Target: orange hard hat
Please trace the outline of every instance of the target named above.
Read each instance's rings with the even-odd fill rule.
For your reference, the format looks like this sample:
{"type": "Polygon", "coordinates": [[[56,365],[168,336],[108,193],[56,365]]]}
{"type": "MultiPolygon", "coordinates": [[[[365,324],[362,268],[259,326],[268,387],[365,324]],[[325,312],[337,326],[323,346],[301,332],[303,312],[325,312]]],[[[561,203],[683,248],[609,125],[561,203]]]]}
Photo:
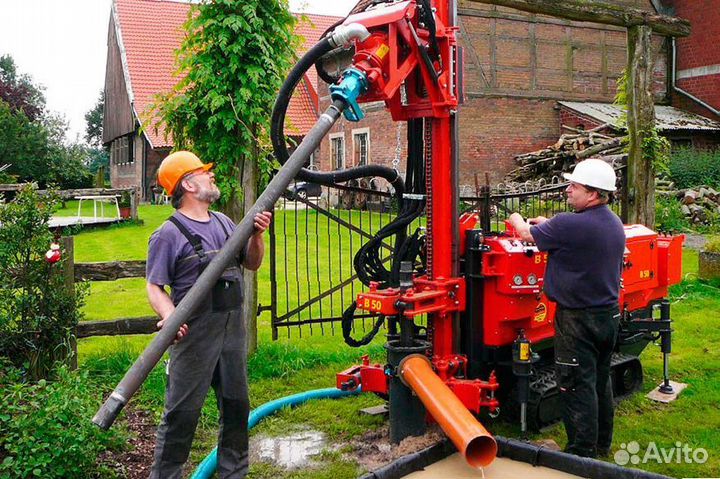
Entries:
{"type": "Polygon", "coordinates": [[[166,190],[169,195],[173,195],[178,183],[183,176],[191,172],[198,170],[208,171],[215,165],[212,163],[204,164],[196,155],[188,151],[178,151],[171,154],[164,159],[160,165],[157,173],[158,179],[158,183],[166,190]]]}

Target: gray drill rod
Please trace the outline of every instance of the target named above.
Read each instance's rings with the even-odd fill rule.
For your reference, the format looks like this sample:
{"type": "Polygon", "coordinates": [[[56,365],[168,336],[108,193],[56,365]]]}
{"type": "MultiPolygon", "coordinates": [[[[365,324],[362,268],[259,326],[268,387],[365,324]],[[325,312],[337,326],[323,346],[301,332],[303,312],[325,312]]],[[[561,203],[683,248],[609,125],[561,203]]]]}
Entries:
{"type": "Polygon", "coordinates": [[[181,326],[185,324],[199,306],[210,294],[212,287],[235,258],[237,253],[244,248],[254,231],[254,218],[257,213],[271,210],[277,201],[340,116],[345,107],[341,101],[336,101],[322,115],[287,161],[274,177],[252,207],[246,214],[226,243],[199,277],[194,285],[167,319],[163,327],[134,363],[114,390],[92,419],[93,423],[104,429],[108,429],[112,425],[122,409],[139,388],[173,342],[181,326]]]}

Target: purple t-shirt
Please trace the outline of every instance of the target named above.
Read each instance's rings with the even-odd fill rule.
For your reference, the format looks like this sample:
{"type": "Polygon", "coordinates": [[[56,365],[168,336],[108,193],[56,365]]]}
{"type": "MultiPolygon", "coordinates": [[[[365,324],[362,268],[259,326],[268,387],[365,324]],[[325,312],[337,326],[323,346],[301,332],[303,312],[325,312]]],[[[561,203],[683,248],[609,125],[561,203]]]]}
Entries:
{"type": "MultiPolygon", "coordinates": [[[[161,286],[171,286],[171,299],[176,306],[196,281],[200,273],[200,259],[187,239],[171,221],[165,221],[151,236],[149,240],[148,257],[146,267],[147,282],[161,286]]],[[[210,221],[198,221],[191,219],[177,211],[173,215],[194,235],[198,235],[201,239],[201,244],[207,257],[206,262],[211,261],[235,229],[235,224],[224,214],[217,212],[212,212],[210,221]]],[[[244,257],[243,253],[238,258],[237,266],[227,267],[221,278],[231,281],[240,281],[243,273],[239,267],[244,257]]]]}
{"type": "Polygon", "coordinates": [[[586,209],[578,213],[560,213],[542,224],[530,227],[530,232],[539,250],[550,252],[545,275],[544,291],[548,297],[566,308],[584,308],[617,304],[626,238],[622,222],[606,205],[586,209]]]}

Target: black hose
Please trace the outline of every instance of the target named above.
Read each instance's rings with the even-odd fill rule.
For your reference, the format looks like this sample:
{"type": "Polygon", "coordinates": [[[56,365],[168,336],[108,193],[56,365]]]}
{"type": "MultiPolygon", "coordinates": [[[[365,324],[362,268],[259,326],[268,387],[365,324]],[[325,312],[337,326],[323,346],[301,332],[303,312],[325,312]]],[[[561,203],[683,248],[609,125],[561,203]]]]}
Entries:
{"type": "Polygon", "coordinates": [[[359,341],[351,337],[354,314],[357,308],[357,304],[353,301],[351,305],[347,308],[343,314],[341,323],[343,336],[346,344],[352,347],[360,347],[369,344],[379,331],[380,328],[384,322],[385,316],[381,315],[379,316],[370,332],[359,341]]]}
{"type": "Polygon", "coordinates": [[[287,110],[289,103],[295,89],[306,73],[315,63],[319,58],[333,49],[331,44],[329,38],[323,38],[315,45],[303,55],[303,57],[294,65],[280,89],[273,110],[271,118],[271,138],[275,154],[278,160],[281,164],[285,163],[289,157],[284,135],[284,123],[287,110]]]}
{"type": "Polygon", "coordinates": [[[407,228],[415,219],[421,215],[425,208],[424,196],[426,192],[423,136],[424,122],[421,118],[408,121],[407,135],[408,147],[408,164],[405,181],[406,190],[416,196],[404,199],[400,206],[397,218],[377,232],[375,237],[362,246],[354,258],[354,265],[360,281],[367,286],[372,281],[380,283],[380,287],[398,287],[400,263],[404,261],[414,262],[420,251],[420,244],[418,231],[412,238],[407,238],[407,228]],[[395,235],[395,245],[393,253],[393,262],[391,268],[387,270],[381,257],[381,250],[384,239],[395,235]]]}
{"type": "MultiPolygon", "coordinates": [[[[295,89],[306,73],[321,57],[334,49],[328,38],[323,38],[307,52],[290,71],[278,94],[273,110],[271,120],[271,138],[275,155],[280,163],[284,164],[289,157],[284,132],[284,124],[287,110],[291,98],[295,89]]],[[[297,176],[298,179],[321,184],[331,185],[365,177],[382,177],[392,184],[396,197],[401,198],[404,191],[404,184],[397,171],[391,168],[379,165],[364,165],[344,170],[324,173],[316,172],[303,168],[297,176]]]]}

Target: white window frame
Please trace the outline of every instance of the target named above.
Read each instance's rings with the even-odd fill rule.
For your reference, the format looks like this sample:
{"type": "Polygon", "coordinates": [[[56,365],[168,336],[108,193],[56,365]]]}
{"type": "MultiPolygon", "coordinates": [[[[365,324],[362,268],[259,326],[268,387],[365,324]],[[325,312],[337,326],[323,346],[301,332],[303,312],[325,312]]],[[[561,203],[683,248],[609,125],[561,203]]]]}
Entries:
{"type": "Polygon", "coordinates": [[[332,133],[329,135],[331,151],[330,150],[331,169],[336,170],[345,169],[346,165],[345,150],[345,135],[343,131],[339,133],[332,133]],[[340,140],[341,147],[340,149],[341,157],[336,168],[335,155],[334,157],[335,151],[335,140],[340,140]]]}
{"type": "Polygon", "coordinates": [[[359,162],[353,166],[365,165],[370,164],[370,128],[364,128],[352,129],[353,155],[353,162],[357,157],[359,162]],[[361,135],[366,135],[366,155],[365,162],[361,162],[360,153],[362,153],[358,151],[359,146],[356,142],[356,136],[361,135]]]}

